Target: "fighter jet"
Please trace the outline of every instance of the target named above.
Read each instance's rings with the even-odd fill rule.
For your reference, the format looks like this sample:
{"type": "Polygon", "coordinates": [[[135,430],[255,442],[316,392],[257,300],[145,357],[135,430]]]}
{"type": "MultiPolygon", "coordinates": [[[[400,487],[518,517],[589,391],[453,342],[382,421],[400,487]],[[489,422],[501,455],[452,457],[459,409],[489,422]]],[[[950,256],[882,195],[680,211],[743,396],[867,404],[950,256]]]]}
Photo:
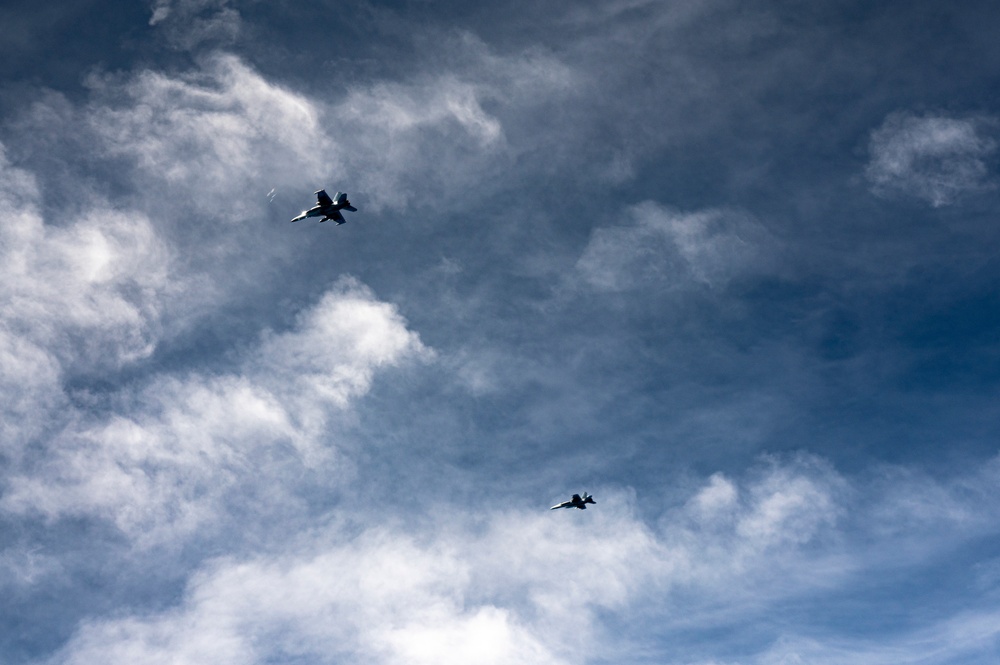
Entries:
{"type": "Polygon", "coordinates": [[[584,491],[582,500],[580,495],[576,494],[573,495],[571,500],[561,503],[550,508],[552,510],[562,508],[571,508],[573,507],[584,510],[586,509],[586,504],[596,504],[592,496],[585,492],[584,491]]]}
{"type": "Polygon", "coordinates": [[[335,198],[331,199],[325,190],[320,190],[315,193],[318,201],[318,205],[302,212],[290,221],[295,222],[308,217],[323,217],[320,221],[321,223],[330,220],[336,221],[338,225],[347,223],[340,210],[357,211],[357,209],[351,206],[345,193],[338,192],[335,198]]]}

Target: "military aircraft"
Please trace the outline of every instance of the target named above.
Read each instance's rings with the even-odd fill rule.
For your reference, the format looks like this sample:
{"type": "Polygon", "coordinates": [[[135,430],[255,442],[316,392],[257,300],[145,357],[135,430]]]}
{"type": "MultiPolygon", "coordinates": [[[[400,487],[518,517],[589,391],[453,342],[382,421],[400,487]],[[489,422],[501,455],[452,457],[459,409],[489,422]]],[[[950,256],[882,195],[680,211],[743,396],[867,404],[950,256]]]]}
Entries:
{"type": "Polygon", "coordinates": [[[346,193],[339,192],[332,200],[325,190],[320,190],[315,193],[318,201],[318,205],[302,212],[290,221],[295,222],[308,217],[323,217],[320,221],[321,223],[330,220],[336,221],[338,225],[346,223],[346,219],[343,216],[340,211],[345,210],[354,212],[358,210],[351,206],[346,193]]]}
{"type": "Polygon", "coordinates": [[[574,494],[570,500],[551,507],[550,510],[562,508],[570,508],[574,507],[580,509],[586,509],[586,504],[596,504],[592,496],[585,492],[583,494],[583,499],[579,494],[574,494]]]}

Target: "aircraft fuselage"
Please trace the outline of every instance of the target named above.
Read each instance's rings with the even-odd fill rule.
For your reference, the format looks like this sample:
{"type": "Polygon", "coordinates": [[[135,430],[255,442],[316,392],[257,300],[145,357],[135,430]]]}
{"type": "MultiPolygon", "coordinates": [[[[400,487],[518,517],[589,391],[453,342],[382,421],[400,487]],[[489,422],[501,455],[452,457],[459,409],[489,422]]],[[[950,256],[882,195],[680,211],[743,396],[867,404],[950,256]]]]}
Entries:
{"type": "Polygon", "coordinates": [[[329,220],[335,220],[339,225],[346,221],[340,212],[341,210],[356,211],[350,204],[345,194],[338,192],[336,199],[331,199],[324,190],[316,192],[319,204],[302,212],[290,221],[294,222],[310,217],[322,217],[321,222],[329,220]]]}

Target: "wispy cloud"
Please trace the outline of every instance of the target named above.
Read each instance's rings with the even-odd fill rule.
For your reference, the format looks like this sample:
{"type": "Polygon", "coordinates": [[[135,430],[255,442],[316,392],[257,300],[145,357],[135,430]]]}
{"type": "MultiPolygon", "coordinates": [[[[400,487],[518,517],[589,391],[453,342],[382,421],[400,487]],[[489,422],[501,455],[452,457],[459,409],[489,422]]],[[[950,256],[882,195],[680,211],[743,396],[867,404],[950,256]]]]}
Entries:
{"type": "Polygon", "coordinates": [[[953,203],[962,195],[995,187],[995,174],[991,172],[991,158],[998,146],[992,135],[995,122],[985,118],[958,118],[939,115],[916,115],[904,112],[890,114],[879,128],[872,132],[869,148],[871,158],[865,172],[874,192],[885,196],[902,194],[924,200],[937,207],[953,203]]]}
{"type": "Polygon", "coordinates": [[[41,192],[30,172],[10,166],[0,149],[0,205],[4,222],[0,230],[0,296],[3,324],[0,328],[0,384],[4,388],[2,437],[9,453],[15,452],[14,442],[22,443],[45,428],[48,414],[66,405],[61,383],[69,376],[113,371],[150,355],[159,337],[162,298],[170,288],[171,254],[144,216],[100,203],[64,226],[45,225],[41,211],[41,192]]]}
{"type": "Polygon", "coordinates": [[[234,8],[229,0],[155,0],[149,24],[161,30],[171,47],[181,50],[193,50],[201,48],[228,45],[235,41],[240,35],[242,27],[242,19],[239,11],[234,8]]]}
{"type": "Polygon", "coordinates": [[[492,182],[515,161],[521,152],[537,148],[530,133],[525,137],[523,124],[550,103],[579,94],[580,81],[572,68],[550,54],[537,50],[500,56],[471,34],[442,36],[442,49],[449,55],[444,67],[420,73],[402,82],[379,82],[351,87],[345,96],[330,103],[326,117],[330,133],[343,143],[353,178],[367,190],[376,206],[398,209],[407,205],[419,205],[423,199],[454,201],[466,197],[469,191],[488,193],[492,182]],[[508,137],[508,128],[514,131],[514,137],[508,137]]]}
{"type": "Polygon", "coordinates": [[[199,213],[217,211],[213,216],[220,222],[234,224],[256,210],[244,202],[249,187],[268,189],[339,176],[342,168],[333,137],[321,126],[321,112],[314,101],[269,82],[234,55],[216,54],[207,58],[203,67],[175,76],[146,69],[127,79],[92,77],[89,84],[93,92],[92,103],[82,112],[82,120],[92,132],[97,151],[110,158],[126,158],[136,167],[135,182],[139,189],[168,187],[199,213]]]}
{"type": "Polygon", "coordinates": [[[1000,636],[1000,613],[990,610],[960,612],[955,616],[921,627],[915,631],[889,637],[883,636],[877,639],[825,639],[821,637],[787,637],[780,639],[769,649],[750,661],[755,665],[783,665],[787,663],[813,663],[817,665],[845,665],[861,662],[877,665],[931,665],[941,663],[987,663],[996,657],[996,644],[1000,636]]]}
{"type": "Polygon", "coordinates": [[[988,92],[994,27],[975,3],[935,9],[944,18],[928,36],[924,14],[902,6],[860,15],[828,1],[797,11],[718,0],[555,3],[339,3],[335,20],[306,5],[235,0],[149,0],[136,9],[81,12],[78,2],[0,10],[4,24],[32,28],[15,40],[14,83],[0,85],[6,158],[0,160],[0,515],[0,660],[25,663],[579,663],[990,662],[996,643],[998,473],[989,399],[998,378],[993,348],[995,129],[988,92]],[[347,190],[360,210],[348,226],[287,224],[319,187],[347,190]],[[851,197],[858,136],[872,129],[866,181],[879,196],[913,198],[929,209],[976,198],[946,214],[851,197]],[[589,511],[548,512],[549,504],[585,488],[598,497],[589,511]],[[922,115],[885,108],[949,108],[922,115]]]}
{"type": "Polygon", "coordinates": [[[336,445],[325,441],[328,420],[370,386],[375,370],[429,353],[391,306],[379,302],[361,284],[348,280],[332,288],[314,308],[304,314],[291,332],[267,334],[244,360],[242,371],[221,375],[160,376],[125,401],[129,406],[113,416],[92,418],[82,414],[46,444],[45,461],[9,475],[0,507],[10,515],[39,515],[51,520],[67,516],[91,516],[109,521],[144,545],[175,539],[222,518],[225,506],[243,500],[232,495],[236,487],[272,507],[296,501],[294,485],[287,481],[325,465],[327,477],[336,477],[336,445]]]}
{"type": "Polygon", "coordinates": [[[601,291],[621,291],[644,287],[683,289],[696,285],[718,288],[723,286],[733,277],[761,264],[773,253],[776,243],[763,227],[748,216],[737,211],[713,210],[685,213],[672,210],[648,201],[629,209],[630,223],[618,226],[596,228],[576,267],[591,286],[601,291]]]}

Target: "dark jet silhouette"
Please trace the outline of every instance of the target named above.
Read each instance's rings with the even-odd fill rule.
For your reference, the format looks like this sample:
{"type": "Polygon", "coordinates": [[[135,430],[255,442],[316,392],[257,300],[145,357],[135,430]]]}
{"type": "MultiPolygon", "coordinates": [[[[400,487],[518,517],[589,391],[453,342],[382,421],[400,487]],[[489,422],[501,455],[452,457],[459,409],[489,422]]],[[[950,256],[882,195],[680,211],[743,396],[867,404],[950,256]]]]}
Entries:
{"type": "Polygon", "coordinates": [[[347,223],[340,210],[357,211],[357,209],[351,206],[345,193],[338,192],[336,196],[332,200],[324,189],[315,192],[318,201],[318,205],[302,212],[290,221],[295,222],[308,217],[324,217],[319,222],[324,222],[328,220],[332,220],[336,221],[338,225],[347,223]]]}
{"type": "Polygon", "coordinates": [[[580,509],[586,509],[586,504],[596,504],[592,496],[585,492],[584,491],[583,498],[578,494],[574,494],[571,500],[561,503],[550,508],[550,510],[561,508],[570,508],[574,507],[580,509]]]}

